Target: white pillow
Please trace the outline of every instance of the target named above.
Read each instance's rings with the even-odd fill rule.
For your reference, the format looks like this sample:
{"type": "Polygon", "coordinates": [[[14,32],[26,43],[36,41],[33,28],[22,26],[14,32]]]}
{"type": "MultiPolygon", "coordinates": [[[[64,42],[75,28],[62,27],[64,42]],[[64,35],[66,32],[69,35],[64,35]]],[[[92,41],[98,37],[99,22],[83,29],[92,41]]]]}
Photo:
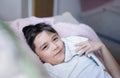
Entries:
{"type": "Polygon", "coordinates": [[[79,24],[79,22],[72,16],[70,12],[64,12],[63,14],[52,17],[54,18],[56,22],[62,22],[75,24],[79,24]]]}

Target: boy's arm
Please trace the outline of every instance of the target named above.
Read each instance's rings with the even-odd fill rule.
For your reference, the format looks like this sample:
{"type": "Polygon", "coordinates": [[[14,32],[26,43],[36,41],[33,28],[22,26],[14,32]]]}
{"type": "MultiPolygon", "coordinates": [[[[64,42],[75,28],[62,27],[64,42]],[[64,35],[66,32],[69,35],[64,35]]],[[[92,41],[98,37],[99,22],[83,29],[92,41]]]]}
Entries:
{"type": "Polygon", "coordinates": [[[82,42],[75,45],[77,46],[76,52],[77,52],[81,55],[85,54],[86,55],[90,53],[91,52],[95,52],[99,50],[100,50],[102,55],[103,63],[105,66],[107,70],[112,76],[114,78],[120,78],[120,68],[118,64],[110,52],[106,47],[101,41],[84,41],[86,42],[82,42]]]}
{"type": "Polygon", "coordinates": [[[110,52],[106,47],[105,45],[102,45],[101,49],[100,49],[102,53],[103,57],[103,60],[106,67],[108,71],[109,71],[113,78],[120,78],[120,68],[118,64],[110,52]]]}

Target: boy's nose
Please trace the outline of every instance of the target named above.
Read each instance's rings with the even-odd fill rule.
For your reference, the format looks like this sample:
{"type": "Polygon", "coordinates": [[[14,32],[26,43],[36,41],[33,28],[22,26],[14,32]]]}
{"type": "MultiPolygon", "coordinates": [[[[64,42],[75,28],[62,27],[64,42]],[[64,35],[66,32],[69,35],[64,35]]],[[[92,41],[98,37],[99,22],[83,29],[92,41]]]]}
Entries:
{"type": "Polygon", "coordinates": [[[55,50],[58,48],[58,45],[54,43],[52,43],[52,47],[54,51],[55,50]]]}

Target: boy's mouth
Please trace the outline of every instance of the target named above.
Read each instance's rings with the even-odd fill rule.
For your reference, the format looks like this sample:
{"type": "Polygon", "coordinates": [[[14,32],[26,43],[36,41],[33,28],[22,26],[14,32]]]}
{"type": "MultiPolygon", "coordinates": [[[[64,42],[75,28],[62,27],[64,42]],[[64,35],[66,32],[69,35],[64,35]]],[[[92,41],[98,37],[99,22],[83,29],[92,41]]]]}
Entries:
{"type": "Polygon", "coordinates": [[[61,52],[64,50],[60,50],[54,55],[57,56],[55,55],[60,55],[64,52],[61,52]]]}

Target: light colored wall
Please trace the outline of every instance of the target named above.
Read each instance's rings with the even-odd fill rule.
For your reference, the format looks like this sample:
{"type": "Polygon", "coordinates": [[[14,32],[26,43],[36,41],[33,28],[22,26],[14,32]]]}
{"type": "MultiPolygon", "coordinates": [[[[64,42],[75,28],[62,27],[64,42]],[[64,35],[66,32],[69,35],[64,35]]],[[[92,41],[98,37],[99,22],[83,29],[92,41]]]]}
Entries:
{"type": "Polygon", "coordinates": [[[58,15],[63,13],[64,12],[69,11],[79,22],[80,20],[80,14],[81,10],[80,5],[80,0],[54,0],[54,15],[58,15]]]}
{"type": "MultiPolygon", "coordinates": [[[[24,18],[30,16],[32,16],[32,0],[0,0],[0,15],[4,20],[9,21],[14,20],[18,18],[24,18]]],[[[80,0],[54,0],[54,15],[62,14],[63,12],[68,11],[79,21],[80,21],[80,10],[81,12],[80,7],[80,0]]]]}
{"type": "Polygon", "coordinates": [[[32,0],[0,0],[0,16],[3,20],[7,21],[11,21],[19,18],[24,18],[30,16],[32,16],[32,7],[31,3],[32,5],[32,0]]]}
{"type": "Polygon", "coordinates": [[[13,20],[17,18],[20,18],[21,16],[21,0],[0,0],[0,15],[3,19],[8,21],[9,20],[13,20]]]}
{"type": "Polygon", "coordinates": [[[33,15],[32,12],[33,14],[32,10],[33,12],[32,6],[33,8],[33,2],[32,4],[33,0],[22,0],[22,18],[24,18],[29,17],[33,15]]]}

